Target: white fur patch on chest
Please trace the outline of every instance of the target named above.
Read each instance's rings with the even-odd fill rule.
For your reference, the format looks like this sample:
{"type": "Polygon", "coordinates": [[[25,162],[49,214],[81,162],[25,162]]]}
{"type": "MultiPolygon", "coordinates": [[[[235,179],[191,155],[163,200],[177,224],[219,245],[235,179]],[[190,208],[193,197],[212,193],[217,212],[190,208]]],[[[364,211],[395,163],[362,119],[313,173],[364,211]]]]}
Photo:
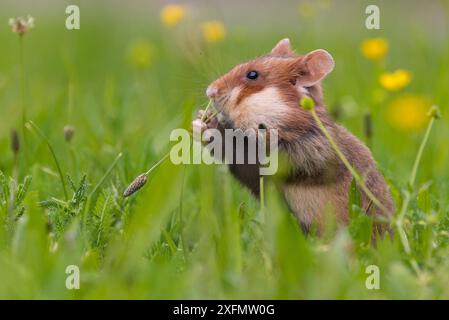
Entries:
{"type": "Polygon", "coordinates": [[[286,113],[290,111],[286,104],[283,100],[278,88],[274,87],[268,87],[247,97],[241,101],[242,102],[230,112],[230,116],[234,122],[238,127],[257,128],[260,124],[264,124],[268,127],[277,128],[279,124],[285,116],[286,113]]]}

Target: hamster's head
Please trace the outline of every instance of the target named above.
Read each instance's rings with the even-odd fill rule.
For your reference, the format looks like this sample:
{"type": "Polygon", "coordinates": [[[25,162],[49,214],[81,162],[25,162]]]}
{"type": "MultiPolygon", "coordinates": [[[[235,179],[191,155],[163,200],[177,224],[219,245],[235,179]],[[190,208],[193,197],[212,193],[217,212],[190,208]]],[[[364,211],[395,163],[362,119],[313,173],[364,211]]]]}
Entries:
{"type": "Polygon", "coordinates": [[[258,129],[263,123],[264,127],[288,130],[301,128],[306,129],[307,125],[311,123],[310,116],[306,111],[297,106],[302,96],[307,95],[313,98],[317,105],[322,105],[320,81],[335,68],[332,56],[325,50],[316,50],[304,55],[298,55],[292,50],[288,39],[282,39],[268,54],[238,65],[209,85],[206,92],[207,96],[212,99],[217,110],[236,128],[246,129],[250,128],[258,129]]]}

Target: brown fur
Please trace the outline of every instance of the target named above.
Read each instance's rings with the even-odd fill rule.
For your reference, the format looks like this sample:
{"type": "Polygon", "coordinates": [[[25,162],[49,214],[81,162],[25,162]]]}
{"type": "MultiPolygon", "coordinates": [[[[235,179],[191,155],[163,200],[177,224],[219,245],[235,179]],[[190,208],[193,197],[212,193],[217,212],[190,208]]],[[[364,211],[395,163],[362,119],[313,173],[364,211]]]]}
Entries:
{"type": "MultiPolygon", "coordinates": [[[[365,177],[366,185],[370,190],[389,211],[384,213],[373,205],[362,191],[362,205],[370,215],[390,215],[393,211],[394,205],[388,188],[382,176],[379,172],[368,148],[344,128],[336,124],[332,121],[324,107],[320,82],[333,67],[333,61],[329,54],[322,49],[303,56],[296,55],[291,49],[288,40],[282,40],[269,54],[239,65],[234,68],[211,84],[217,91],[214,97],[215,105],[224,118],[220,122],[214,121],[208,126],[222,130],[226,128],[257,129],[258,123],[255,118],[270,128],[278,129],[280,151],[286,154],[290,162],[290,174],[282,183],[282,188],[288,204],[306,231],[316,221],[320,230],[324,224],[325,214],[329,207],[333,208],[338,221],[348,223],[348,194],[352,178],[350,173],[338,157],[308,111],[298,107],[298,102],[305,95],[312,97],[316,104],[317,114],[330,132],[349,161],[365,177]],[[252,70],[256,70],[260,76],[255,80],[247,79],[246,74],[252,70]],[[260,100],[267,98],[275,105],[266,105],[260,100]]],[[[258,165],[240,164],[230,164],[231,173],[257,196],[259,192],[259,178],[258,165]]],[[[380,232],[386,229],[386,225],[376,224],[376,230],[380,232]]]]}

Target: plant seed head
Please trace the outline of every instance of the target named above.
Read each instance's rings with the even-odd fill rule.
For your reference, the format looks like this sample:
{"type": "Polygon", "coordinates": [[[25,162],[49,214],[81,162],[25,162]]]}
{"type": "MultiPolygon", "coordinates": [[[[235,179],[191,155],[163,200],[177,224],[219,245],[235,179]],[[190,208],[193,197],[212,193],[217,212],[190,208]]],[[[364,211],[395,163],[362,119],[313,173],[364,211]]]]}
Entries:
{"type": "Polygon", "coordinates": [[[17,33],[21,36],[26,33],[29,29],[34,28],[34,18],[29,15],[25,18],[21,17],[14,18],[10,18],[9,20],[9,24],[11,27],[12,32],[17,33]]]}
{"type": "Polygon", "coordinates": [[[371,113],[367,112],[364,116],[364,132],[366,137],[370,139],[372,138],[373,133],[372,118],[371,113]]]}
{"type": "Polygon", "coordinates": [[[433,105],[430,110],[428,114],[428,116],[432,118],[439,119],[441,118],[441,113],[439,107],[435,105],[433,105]]]}
{"type": "Polygon", "coordinates": [[[298,104],[306,110],[311,110],[315,107],[315,103],[314,103],[313,99],[308,96],[303,96],[298,104]]]}
{"type": "Polygon", "coordinates": [[[133,182],[127,187],[123,194],[124,197],[128,197],[136,192],[140,189],[146,184],[147,180],[147,174],[144,173],[135,178],[133,182]]]}
{"type": "Polygon", "coordinates": [[[20,142],[18,133],[16,129],[13,129],[11,132],[11,149],[16,156],[19,153],[20,149],[20,142]]]}
{"type": "Polygon", "coordinates": [[[64,137],[67,142],[70,142],[72,139],[75,132],[75,128],[74,127],[70,125],[66,125],[65,127],[64,125],[64,137]]]}

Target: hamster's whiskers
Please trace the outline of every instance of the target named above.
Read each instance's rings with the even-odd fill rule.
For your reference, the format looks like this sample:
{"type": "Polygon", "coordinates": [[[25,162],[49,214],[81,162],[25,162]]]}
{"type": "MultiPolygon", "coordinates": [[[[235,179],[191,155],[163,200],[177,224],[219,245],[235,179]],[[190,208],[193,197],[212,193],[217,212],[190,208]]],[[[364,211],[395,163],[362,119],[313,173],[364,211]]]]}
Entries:
{"type": "Polygon", "coordinates": [[[228,95],[221,96],[218,100],[214,101],[214,106],[217,110],[221,110],[224,109],[224,108],[228,102],[230,98],[228,95]]]}

